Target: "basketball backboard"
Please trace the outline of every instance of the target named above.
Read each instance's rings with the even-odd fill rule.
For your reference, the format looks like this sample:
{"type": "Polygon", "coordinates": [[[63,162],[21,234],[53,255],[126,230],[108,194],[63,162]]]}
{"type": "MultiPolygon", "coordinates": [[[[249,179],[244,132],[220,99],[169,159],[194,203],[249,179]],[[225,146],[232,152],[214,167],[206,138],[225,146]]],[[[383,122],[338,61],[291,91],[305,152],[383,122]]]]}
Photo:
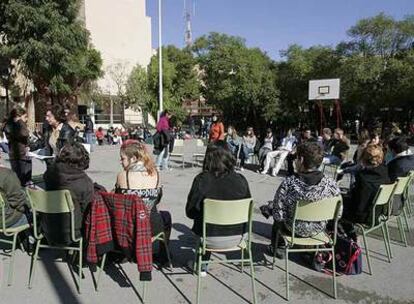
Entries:
{"type": "Polygon", "coordinates": [[[332,100],[339,99],[340,95],[340,79],[325,79],[321,80],[313,80],[309,81],[309,100],[332,100]]]}

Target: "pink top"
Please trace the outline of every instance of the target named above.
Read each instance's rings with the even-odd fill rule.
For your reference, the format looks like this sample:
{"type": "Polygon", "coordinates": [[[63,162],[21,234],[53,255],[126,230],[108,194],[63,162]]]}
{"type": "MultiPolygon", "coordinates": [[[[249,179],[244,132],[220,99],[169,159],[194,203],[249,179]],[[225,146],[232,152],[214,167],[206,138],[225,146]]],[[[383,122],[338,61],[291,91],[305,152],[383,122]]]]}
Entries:
{"type": "Polygon", "coordinates": [[[164,116],[160,118],[157,124],[156,129],[159,133],[160,132],[164,130],[169,130],[170,128],[169,124],[169,120],[167,116],[164,116]]]}

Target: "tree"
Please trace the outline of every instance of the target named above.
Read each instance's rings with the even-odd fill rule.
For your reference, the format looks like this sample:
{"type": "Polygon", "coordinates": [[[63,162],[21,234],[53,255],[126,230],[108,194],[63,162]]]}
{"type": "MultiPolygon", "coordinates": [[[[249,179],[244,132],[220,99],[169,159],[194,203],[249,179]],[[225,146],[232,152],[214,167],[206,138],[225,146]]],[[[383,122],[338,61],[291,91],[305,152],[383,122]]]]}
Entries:
{"type": "MultiPolygon", "coordinates": [[[[196,67],[196,62],[191,52],[187,49],[179,49],[173,46],[163,47],[163,82],[164,108],[171,110],[179,120],[183,120],[185,116],[181,103],[185,100],[200,99],[200,82],[198,78],[196,67]]],[[[151,97],[148,101],[147,109],[156,117],[158,106],[159,78],[159,70],[158,65],[159,61],[157,53],[151,59],[148,69],[148,90],[151,97]]]]}
{"type": "Polygon", "coordinates": [[[193,50],[199,63],[203,88],[203,94],[209,103],[221,110],[226,121],[243,128],[250,124],[257,128],[263,128],[268,121],[276,119],[279,112],[279,94],[276,84],[276,75],[274,71],[275,67],[274,63],[267,55],[257,48],[250,48],[246,47],[244,40],[240,38],[217,33],[210,33],[209,35],[198,38],[194,43],[193,50]]]}
{"type": "Polygon", "coordinates": [[[11,57],[16,60],[25,76],[32,80],[34,85],[42,100],[54,102],[62,102],[67,101],[76,102],[76,96],[84,82],[96,79],[102,75],[101,69],[102,61],[99,52],[92,48],[89,43],[89,34],[78,17],[79,0],[56,1],[48,0],[43,1],[15,0],[9,0],[3,11],[5,18],[1,27],[3,41],[10,49],[11,57]]]}
{"type": "Polygon", "coordinates": [[[146,70],[142,66],[138,65],[133,68],[130,74],[126,84],[126,97],[129,107],[136,108],[141,108],[148,112],[152,112],[151,104],[154,104],[150,100],[155,97],[150,94],[148,87],[148,78],[146,70]]]}

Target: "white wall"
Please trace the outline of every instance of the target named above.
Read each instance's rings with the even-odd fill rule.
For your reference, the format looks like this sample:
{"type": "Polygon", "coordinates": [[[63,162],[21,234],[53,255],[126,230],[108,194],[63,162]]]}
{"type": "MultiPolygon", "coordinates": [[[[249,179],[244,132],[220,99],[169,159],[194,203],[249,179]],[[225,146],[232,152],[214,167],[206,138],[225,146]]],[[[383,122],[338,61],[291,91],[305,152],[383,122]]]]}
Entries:
{"type": "MultiPolygon", "coordinates": [[[[96,49],[100,51],[104,62],[103,67],[104,71],[107,71],[109,67],[118,64],[124,65],[128,74],[135,65],[139,64],[145,67],[149,64],[152,53],[151,30],[151,19],[146,14],[145,0],[85,0],[84,8],[86,28],[90,31],[92,43],[96,49]]],[[[116,95],[116,86],[110,75],[106,72],[104,77],[98,82],[102,90],[106,91],[110,90],[112,94],[116,95]]]]}

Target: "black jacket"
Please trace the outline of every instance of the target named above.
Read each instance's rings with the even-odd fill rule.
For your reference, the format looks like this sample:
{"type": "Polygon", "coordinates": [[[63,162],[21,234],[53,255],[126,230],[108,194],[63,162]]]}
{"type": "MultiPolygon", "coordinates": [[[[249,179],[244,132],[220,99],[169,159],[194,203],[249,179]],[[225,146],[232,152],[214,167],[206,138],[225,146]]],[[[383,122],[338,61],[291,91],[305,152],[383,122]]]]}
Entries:
{"type": "MultiPolygon", "coordinates": [[[[234,200],[252,197],[251,196],[248,183],[244,176],[235,172],[230,173],[219,177],[217,177],[211,173],[203,172],[196,176],[193,182],[192,187],[188,196],[186,207],[186,213],[187,217],[194,220],[194,224],[192,229],[194,233],[200,236],[202,235],[203,201],[207,198],[222,200],[234,200]]],[[[246,231],[244,225],[235,225],[222,227],[217,225],[207,225],[207,236],[219,236],[240,235],[246,231]]]]}
{"type": "Polygon", "coordinates": [[[414,170],[414,154],[409,154],[411,155],[401,156],[396,158],[390,161],[387,166],[388,166],[389,178],[390,176],[391,181],[395,181],[398,177],[404,177],[408,175],[409,171],[414,170]]]}
{"type": "Polygon", "coordinates": [[[166,147],[169,145],[171,138],[169,131],[164,130],[160,132],[156,132],[153,136],[153,142],[154,148],[153,153],[157,155],[166,147]]]}
{"type": "MultiPolygon", "coordinates": [[[[78,169],[68,164],[58,162],[48,167],[44,175],[46,190],[69,190],[71,194],[75,209],[74,211],[75,217],[75,228],[78,234],[82,226],[83,216],[93,198],[94,186],[92,181],[83,170],[78,169]]],[[[68,217],[64,217],[66,218],[60,221],[59,225],[62,225],[61,230],[68,232],[70,231],[70,221],[68,217]]],[[[53,222],[59,219],[52,219],[53,215],[50,220],[53,222]]],[[[54,237],[53,238],[55,242],[57,242],[54,237]]]]}
{"type": "Polygon", "coordinates": [[[355,182],[352,186],[350,196],[351,197],[345,198],[344,205],[344,217],[355,223],[370,223],[371,218],[370,218],[373,205],[373,201],[380,185],[384,184],[388,184],[391,182],[388,175],[388,171],[386,165],[382,165],[372,168],[364,168],[355,173],[355,182]]]}
{"type": "Polygon", "coordinates": [[[60,150],[64,145],[65,143],[74,141],[76,133],[74,129],[67,123],[63,123],[62,127],[60,131],[56,146],[58,151],[52,151],[52,149],[49,143],[49,140],[52,133],[50,125],[49,128],[46,132],[45,140],[46,148],[45,146],[46,151],[46,155],[52,156],[53,152],[54,152],[56,156],[60,150]]]}
{"type": "Polygon", "coordinates": [[[94,125],[91,119],[89,118],[87,118],[85,122],[85,127],[84,132],[87,133],[92,133],[94,130],[94,125]]]}
{"type": "Polygon", "coordinates": [[[26,158],[26,147],[28,147],[30,134],[28,129],[26,125],[23,121],[20,120],[16,122],[12,121],[7,123],[5,127],[5,133],[8,140],[10,149],[9,153],[10,159],[18,160],[26,158]]]}

